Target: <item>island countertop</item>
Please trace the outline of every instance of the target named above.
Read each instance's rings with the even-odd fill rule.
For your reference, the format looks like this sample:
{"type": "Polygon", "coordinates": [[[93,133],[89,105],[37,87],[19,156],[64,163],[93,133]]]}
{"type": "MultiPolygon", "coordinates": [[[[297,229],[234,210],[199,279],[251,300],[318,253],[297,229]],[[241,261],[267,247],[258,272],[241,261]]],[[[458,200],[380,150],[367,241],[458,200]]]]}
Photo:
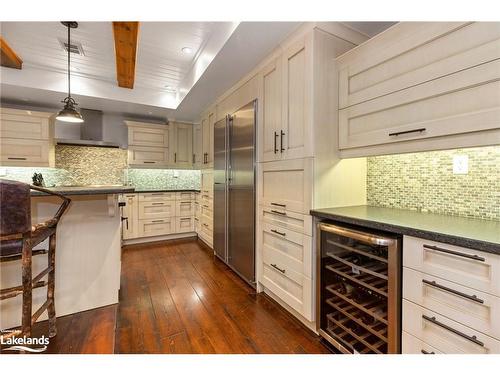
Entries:
{"type": "Polygon", "coordinates": [[[362,205],[345,207],[316,209],[310,211],[311,215],[323,219],[332,220],[349,224],[358,225],[373,229],[382,230],[398,234],[418,237],[459,246],[467,247],[487,252],[500,254],[500,221],[477,219],[439,214],[426,213],[409,210],[362,205]]]}
{"type": "MultiPolygon", "coordinates": [[[[111,185],[107,186],[103,185],[90,185],[88,186],[66,186],[46,187],[46,189],[65,195],[102,195],[113,194],[132,193],[136,190],[131,186],[115,186],[111,185]]],[[[31,196],[44,196],[49,194],[45,194],[47,193],[32,190],[31,196]]]]}

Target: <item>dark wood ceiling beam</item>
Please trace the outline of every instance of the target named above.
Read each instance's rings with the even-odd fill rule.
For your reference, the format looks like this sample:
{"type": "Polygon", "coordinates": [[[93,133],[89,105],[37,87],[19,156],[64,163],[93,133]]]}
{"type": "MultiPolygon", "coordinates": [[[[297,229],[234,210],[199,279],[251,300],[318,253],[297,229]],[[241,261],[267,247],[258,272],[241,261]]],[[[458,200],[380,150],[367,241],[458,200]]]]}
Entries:
{"type": "Polygon", "coordinates": [[[1,66],[18,69],[22,69],[23,61],[22,60],[9,45],[0,35],[0,62],[1,66]]]}
{"type": "Polygon", "coordinates": [[[134,87],[137,46],[139,22],[113,22],[113,29],[115,46],[116,66],[116,71],[118,84],[120,87],[132,89],[134,87]]]}

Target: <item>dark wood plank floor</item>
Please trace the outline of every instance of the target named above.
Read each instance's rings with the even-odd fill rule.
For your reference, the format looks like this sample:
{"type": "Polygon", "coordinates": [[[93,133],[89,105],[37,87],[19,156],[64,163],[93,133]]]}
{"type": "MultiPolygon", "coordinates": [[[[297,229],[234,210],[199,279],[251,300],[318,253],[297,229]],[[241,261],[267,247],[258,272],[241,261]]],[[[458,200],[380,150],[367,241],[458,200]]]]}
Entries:
{"type": "MultiPolygon", "coordinates": [[[[212,255],[210,250],[195,240],[183,240],[127,247],[123,250],[120,301],[117,306],[110,306],[64,317],[58,319],[58,335],[49,345],[49,353],[299,353],[329,353],[317,337],[304,327],[276,303],[264,295],[258,295],[226,266],[212,255]]],[[[47,323],[41,323],[36,326],[35,335],[45,331],[47,323]]]]}

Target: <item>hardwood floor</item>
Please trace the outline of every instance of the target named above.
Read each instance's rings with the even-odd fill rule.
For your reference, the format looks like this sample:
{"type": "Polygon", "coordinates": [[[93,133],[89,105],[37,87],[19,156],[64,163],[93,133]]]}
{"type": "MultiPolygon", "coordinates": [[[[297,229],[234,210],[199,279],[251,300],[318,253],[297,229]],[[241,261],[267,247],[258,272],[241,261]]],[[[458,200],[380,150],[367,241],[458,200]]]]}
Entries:
{"type": "MultiPolygon", "coordinates": [[[[299,353],[329,353],[320,340],[272,300],[263,295],[258,295],[224,264],[213,256],[210,250],[195,240],[182,240],[128,247],[123,250],[120,298],[119,304],[57,319],[58,335],[49,345],[49,353],[299,353]]],[[[46,330],[46,322],[37,325],[35,333],[46,330]]]]}

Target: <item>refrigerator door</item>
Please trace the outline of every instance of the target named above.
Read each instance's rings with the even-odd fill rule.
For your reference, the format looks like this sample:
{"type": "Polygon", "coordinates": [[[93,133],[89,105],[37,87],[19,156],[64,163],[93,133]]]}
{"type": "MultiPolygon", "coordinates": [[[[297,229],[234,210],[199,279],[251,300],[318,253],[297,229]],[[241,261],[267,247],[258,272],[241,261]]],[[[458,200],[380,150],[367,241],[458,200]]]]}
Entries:
{"type": "Polygon", "coordinates": [[[229,138],[228,207],[228,264],[243,278],[252,285],[255,281],[255,160],[255,102],[252,102],[234,113],[229,122],[229,138]]]}
{"type": "Polygon", "coordinates": [[[213,220],[213,243],[215,254],[224,261],[227,262],[227,244],[226,240],[227,224],[227,140],[227,120],[223,119],[214,124],[214,187],[213,220]]]}

